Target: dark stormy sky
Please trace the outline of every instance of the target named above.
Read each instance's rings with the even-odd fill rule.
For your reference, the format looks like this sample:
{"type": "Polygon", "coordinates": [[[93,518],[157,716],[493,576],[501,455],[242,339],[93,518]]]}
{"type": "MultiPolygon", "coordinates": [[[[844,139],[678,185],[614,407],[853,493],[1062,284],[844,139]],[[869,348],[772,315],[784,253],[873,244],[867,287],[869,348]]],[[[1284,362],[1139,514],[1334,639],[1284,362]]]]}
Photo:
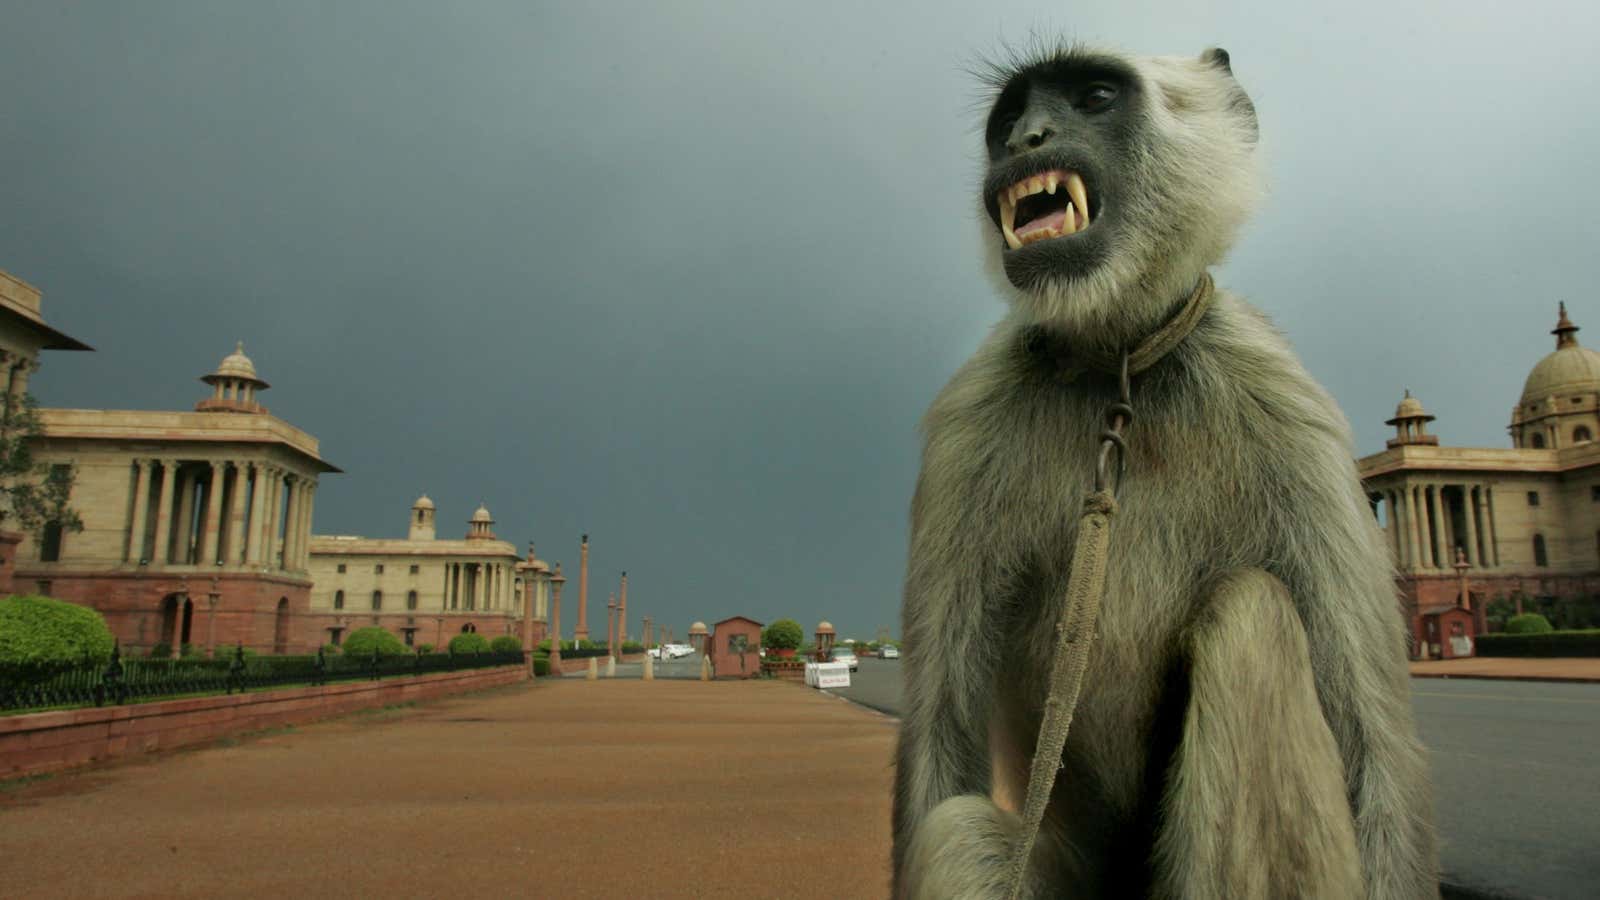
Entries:
{"type": "Polygon", "coordinates": [[[1594,4],[1207,3],[792,3],[0,2],[0,266],[44,290],[46,317],[99,352],[49,355],[35,389],[48,406],[187,409],[205,389],[196,380],[242,339],[265,379],[272,411],[315,435],[344,474],[322,480],[315,531],[400,536],[411,500],[426,490],[438,503],[444,532],[458,532],[479,500],[489,503],[500,535],[576,570],[578,534],[593,534],[594,622],[620,569],[630,570],[630,610],[677,626],[732,614],[834,621],[848,637],[896,625],[920,411],[1002,311],[980,268],[976,206],[981,88],[966,69],[1003,43],[1062,33],[1143,53],[1191,53],[1221,43],[1258,107],[1274,190],[1219,278],[1268,310],[1348,413],[1362,453],[1379,450],[1402,386],[1423,398],[1446,442],[1500,447],[1526,371],[1550,348],[1557,299],[1600,341],[1600,303],[1592,295],[1600,143],[1594,4]]]}

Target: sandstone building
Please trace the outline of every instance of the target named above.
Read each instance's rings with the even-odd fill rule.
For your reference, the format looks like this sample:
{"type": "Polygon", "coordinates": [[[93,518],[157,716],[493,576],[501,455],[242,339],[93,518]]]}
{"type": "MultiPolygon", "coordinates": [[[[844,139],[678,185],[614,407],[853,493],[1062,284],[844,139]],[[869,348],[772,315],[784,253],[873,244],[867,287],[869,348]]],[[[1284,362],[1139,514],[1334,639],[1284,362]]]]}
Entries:
{"type": "Polygon", "coordinates": [[[314,536],[310,545],[310,573],[315,585],[311,600],[313,626],[325,640],[337,645],[349,629],[379,625],[400,636],[408,646],[428,643],[441,649],[454,633],[477,632],[489,637],[513,633],[525,641],[542,639],[548,599],[548,567],[534,557],[531,545],[527,563],[520,560],[513,545],[495,537],[491,513],[481,504],[471,517],[463,539],[441,539],[436,536],[436,504],[425,495],[412,504],[407,536],[404,540],[345,536],[314,536]]]}
{"type": "Polygon", "coordinates": [[[1554,331],[1556,348],[1533,367],[1510,417],[1511,448],[1443,447],[1426,426],[1434,419],[1408,391],[1388,423],[1397,430],[1384,451],[1358,459],[1359,471],[1396,563],[1403,602],[1417,649],[1450,639],[1438,626],[1438,617],[1461,601],[1461,570],[1466,571],[1477,631],[1485,631],[1485,603],[1497,599],[1551,603],[1589,600],[1600,590],[1600,442],[1600,353],[1582,346],[1562,304],[1554,331]]]}
{"type": "Polygon", "coordinates": [[[48,527],[39,541],[27,535],[18,549],[14,587],[96,607],[125,647],[138,652],[165,643],[175,652],[183,643],[207,647],[240,643],[264,652],[303,652],[314,649],[314,636],[294,625],[310,611],[309,533],[319,476],[340,471],[320,457],[316,439],[269,413],[258,397],[268,387],[240,346],[201,380],[212,389],[190,412],[77,409],[41,409],[42,434],[33,451],[40,463],[72,465],[76,476],[70,503],[83,519],[84,531],[72,535],[48,527]]]}

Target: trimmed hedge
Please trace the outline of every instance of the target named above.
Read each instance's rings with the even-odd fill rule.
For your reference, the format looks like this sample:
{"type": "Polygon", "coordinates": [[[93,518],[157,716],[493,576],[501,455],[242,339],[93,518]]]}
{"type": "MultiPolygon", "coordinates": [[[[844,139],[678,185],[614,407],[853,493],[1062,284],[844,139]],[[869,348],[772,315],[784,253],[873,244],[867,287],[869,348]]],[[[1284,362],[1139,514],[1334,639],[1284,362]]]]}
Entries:
{"type": "Polygon", "coordinates": [[[369,657],[376,651],[380,657],[403,655],[410,652],[399,637],[380,626],[371,626],[354,630],[342,643],[342,654],[355,657],[369,657]]]}
{"type": "Polygon", "coordinates": [[[1549,621],[1543,616],[1537,613],[1526,613],[1513,616],[1506,622],[1505,633],[1510,634],[1535,634],[1548,633],[1554,630],[1549,621]]]}
{"type": "Polygon", "coordinates": [[[550,661],[548,657],[535,657],[533,661],[533,669],[535,677],[542,677],[550,675],[550,661]]]}
{"type": "Polygon", "coordinates": [[[1515,634],[1499,633],[1479,636],[1476,640],[1476,655],[1487,657],[1600,657],[1600,629],[1515,634]]]}
{"type": "Polygon", "coordinates": [[[763,630],[761,635],[762,645],[770,649],[797,649],[805,638],[804,632],[799,623],[791,619],[779,619],[772,623],[763,630]]]}
{"type": "Polygon", "coordinates": [[[340,646],[335,644],[330,643],[322,646],[321,650],[326,655],[336,655],[342,653],[340,646]]]}
{"type": "Polygon", "coordinates": [[[640,653],[644,651],[642,643],[635,641],[626,641],[621,644],[621,652],[625,654],[640,653]]]}
{"type": "Polygon", "coordinates": [[[28,595],[10,597],[0,602],[0,665],[33,668],[104,662],[110,659],[114,644],[114,639],[101,614],[90,608],[45,597],[28,595]]]}
{"type": "Polygon", "coordinates": [[[514,635],[500,635],[490,640],[489,647],[492,652],[521,652],[523,648],[520,638],[514,635]]]}
{"type": "Polygon", "coordinates": [[[481,635],[474,632],[456,634],[449,642],[448,649],[451,654],[458,654],[485,653],[490,651],[489,641],[481,635]]]}

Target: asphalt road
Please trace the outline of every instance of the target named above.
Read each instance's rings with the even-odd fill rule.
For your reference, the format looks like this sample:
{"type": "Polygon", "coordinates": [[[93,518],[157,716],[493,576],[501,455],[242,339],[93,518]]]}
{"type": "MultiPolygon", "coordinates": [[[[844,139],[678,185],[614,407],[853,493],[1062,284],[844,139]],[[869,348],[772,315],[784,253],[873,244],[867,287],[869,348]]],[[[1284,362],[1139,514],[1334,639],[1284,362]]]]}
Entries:
{"type": "MultiPolygon", "coordinates": [[[[1470,890],[1521,898],[1593,898],[1600,895],[1600,685],[1473,680],[1412,679],[1413,700],[1422,737],[1431,752],[1444,881],[1470,890]]],[[[832,691],[859,703],[897,716],[902,706],[899,662],[864,658],[850,688],[832,691]]]]}

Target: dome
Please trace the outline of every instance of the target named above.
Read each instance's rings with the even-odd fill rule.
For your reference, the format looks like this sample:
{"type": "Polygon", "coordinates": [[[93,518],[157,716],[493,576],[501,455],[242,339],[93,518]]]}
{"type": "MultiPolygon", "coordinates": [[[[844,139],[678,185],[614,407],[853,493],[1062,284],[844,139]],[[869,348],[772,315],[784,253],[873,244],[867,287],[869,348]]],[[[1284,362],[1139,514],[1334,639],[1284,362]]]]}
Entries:
{"type": "Polygon", "coordinates": [[[435,503],[424,493],[413,505],[412,509],[424,509],[431,510],[435,509],[435,503]]]}
{"type": "Polygon", "coordinates": [[[473,514],[470,520],[471,523],[491,523],[494,521],[491,516],[485,505],[480,504],[480,506],[473,514]]]}
{"type": "Polygon", "coordinates": [[[689,630],[689,634],[694,635],[708,634],[708,629],[706,625],[703,621],[696,621],[691,626],[689,630]]]}
{"type": "Polygon", "coordinates": [[[824,620],[817,625],[816,634],[836,634],[834,626],[833,627],[829,621],[824,620]]]}
{"type": "Polygon", "coordinates": [[[1578,393],[1592,393],[1600,390],[1600,353],[1581,346],[1575,335],[1579,328],[1568,319],[1564,303],[1559,304],[1558,323],[1551,333],[1556,336],[1556,349],[1537,363],[1527,377],[1520,403],[1526,406],[1547,398],[1578,393]]]}
{"type": "Polygon", "coordinates": [[[1390,425],[1396,425],[1404,420],[1419,419],[1426,421],[1433,421],[1436,417],[1428,414],[1421,403],[1406,390],[1403,398],[1397,406],[1394,418],[1384,423],[1390,425]]]}
{"type": "Polygon", "coordinates": [[[244,354],[242,341],[236,343],[236,350],[224,358],[215,372],[211,374],[208,378],[221,379],[237,379],[255,382],[265,388],[266,384],[258,376],[252,361],[244,354]]]}

